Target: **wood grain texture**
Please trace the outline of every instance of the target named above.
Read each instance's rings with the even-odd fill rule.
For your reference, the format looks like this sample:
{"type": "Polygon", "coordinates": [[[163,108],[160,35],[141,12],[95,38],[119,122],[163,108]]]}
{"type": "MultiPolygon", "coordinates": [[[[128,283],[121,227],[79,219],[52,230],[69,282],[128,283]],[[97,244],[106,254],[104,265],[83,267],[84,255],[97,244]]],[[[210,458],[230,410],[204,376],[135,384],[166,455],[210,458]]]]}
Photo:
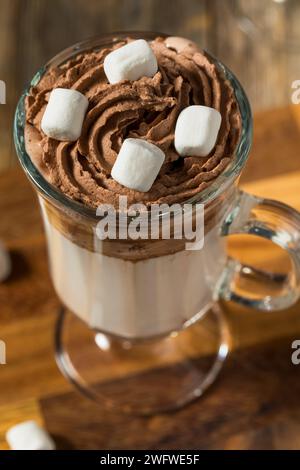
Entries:
{"type": "MultiPolygon", "coordinates": [[[[262,346],[254,346],[235,352],[228,361],[221,377],[208,394],[198,401],[174,414],[157,415],[150,418],[134,418],[119,414],[108,413],[101,405],[96,407],[83,400],[74,392],[42,399],[41,404],[46,424],[52,434],[64,438],[68,435],[68,448],[95,449],[249,449],[299,449],[299,384],[297,369],[290,363],[290,337],[262,346]]],[[[111,393],[121,385],[112,383],[106,385],[111,388],[111,393]]]]}
{"type": "MultiPolygon", "coordinates": [[[[21,169],[13,169],[0,176],[0,240],[4,241],[12,255],[13,271],[8,281],[0,285],[0,336],[7,344],[7,365],[0,365],[0,449],[7,448],[4,438],[6,428],[20,421],[33,418],[44,424],[55,438],[59,448],[108,449],[125,448],[170,449],[193,448],[222,448],[229,449],[282,448],[299,449],[300,417],[298,367],[291,364],[291,342],[300,337],[300,304],[286,311],[264,314],[228,303],[222,304],[232,332],[232,353],[219,380],[202,399],[176,413],[145,418],[130,417],[111,412],[80,396],[60,374],[54,360],[53,331],[59,305],[49,278],[44,236],[36,198],[21,169]]],[[[257,134],[252,157],[256,162],[253,166],[250,160],[243,177],[245,189],[258,195],[280,199],[300,210],[300,172],[295,172],[294,159],[299,149],[298,122],[289,120],[296,110],[284,108],[259,115],[256,120],[257,134]],[[260,180],[253,182],[254,176],[261,176],[260,180]],[[277,162],[278,150],[283,151],[277,162]],[[278,175],[271,178],[265,178],[269,174],[278,175]]],[[[282,251],[253,237],[233,237],[229,245],[230,253],[244,261],[279,271],[286,269],[286,257],[282,251]]],[[[133,380],[128,377],[129,365],[121,369],[117,365],[112,368],[109,376],[103,374],[101,387],[114,393],[117,387],[124,389],[131,386],[133,380]]]]}
{"type": "Polygon", "coordinates": [[[7,87],[7,104],[0,106],[0,171],[14,164],[16,160],[13,152],[12,133],[12,119],[18,98],[27,83],[41,66],[53,56],[67,46],[91,36],[119,30],[152,30],[189,37],[218,57],[232,69],[242,82],[255,110],[282,105],[290,102],[291,88],[292,81],[300,78],[298,54],[285,45],[285,39],[290,26],[297,30],[295,25],[299,24],[300,8],[298,2],[292,2],[294,6],[289,15],[285,14],[284,5],[279,6],[270,0],[255,0],[244,2],[240,0],[174,0],[170,2],[157,0],[50,0],[0,0],[0,79],[5,80],[7,87]],[[249,14],[254,14],[262,24],[273,28],[274,34],[281,43],[281,49],[275,48],[270,41],[250,38],[240,29],[235,11],[235,4],[246,3],[249,14]],[[283,10],[280,14],[274,15],[274,8],[283,10]]]}

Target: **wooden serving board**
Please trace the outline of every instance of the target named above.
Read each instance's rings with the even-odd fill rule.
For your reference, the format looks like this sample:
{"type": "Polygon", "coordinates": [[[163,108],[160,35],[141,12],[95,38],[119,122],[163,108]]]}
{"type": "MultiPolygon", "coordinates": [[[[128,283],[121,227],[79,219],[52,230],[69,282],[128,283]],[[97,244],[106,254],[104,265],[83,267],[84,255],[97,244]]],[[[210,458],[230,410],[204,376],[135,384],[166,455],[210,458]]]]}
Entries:
{"type": "MultiPolygon", "coordinates": [[[[59,304],[51,285],[48,271],[45,242],[36,199],[32,190],[21,170],[14,169],[0,176],[0,239],[6,243],[12,255],[13,273],[9,280],[0,286],[0,338],[7,344],[7,364],[0,367],[0,449],[6,449],[5,432],[12,424],[28,419],[36,419],[53,434],[60,448],[102,449],[135,448],[154,449],[223,448],[227,449],[282,448],[300,449],[300,368],[291,364],[291,342],[300,337],[300,303],[286,311],[274,313],[260,313],[228,303],[223,305],[233,334],[232,352],[218,381],[204,397],[176,413],[145,418],[134,418],[110,412],[80,396],[62,377],[55,364],[53,350],[53,330],[59,304]]],[[[254,148],[253,163],[249,163],[242,181],[245,189],[258,195],[279,199],[300,210],[300,171],[290,171],[300,169],[298,124],[296,119],[291,121],[291,109],[282,109],[257,117],[258,130],[254,148]],[[252,181],[256,173],[261,179],[252,181]]],[[[279,271],[286,268],[286,257],[282,251],[253,237],[236,237],[230,241],[230,252],[243,260],[279,271]]],[[[102,378],[106,386],[117,387],[110,376],[102,378]]],[[[125,367],[122,380],[127,381],[125,367]]]]}

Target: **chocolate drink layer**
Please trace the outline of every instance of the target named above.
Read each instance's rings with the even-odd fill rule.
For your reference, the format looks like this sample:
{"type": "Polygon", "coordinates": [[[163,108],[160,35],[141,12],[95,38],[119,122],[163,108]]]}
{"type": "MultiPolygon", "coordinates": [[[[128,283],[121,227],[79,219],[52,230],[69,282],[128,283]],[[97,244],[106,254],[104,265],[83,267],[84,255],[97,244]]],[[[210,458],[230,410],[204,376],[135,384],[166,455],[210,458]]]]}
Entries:
{"type": "Polygon", "coordinates": [[[85,52],[62,65],[48,70],[37,86],[31,88],[26,100],[26,148],[32,160],[47,180],[73,199],[95,208],[102,203],[118,205],[118,195],[128,195],[128,204],[139,202],[147,204],[184,202],[207,187],[225,168],[233,157],[241,132],[241,118],[232,87],[208,56],[203,52],[187,48],[178,53],[173,48],[167,47],[163,38],[157,38],[150,43],[157,58],[159,69],[153,78],[144,77],[136,81],[125,81],[112,85],[108,83],[103,68],[103,62],[106,55],[114,49],[123,46],[132,39],[121,40],[111,48],[85,52]],[[111,170],[124,139],[130,137],[146,139],[161,148],[166,156],[165,162],[150,191],[144,193],[124,188],[110,177],[111,170]],[[174,134],[177,117],[184,107],[196,104],[202,104],[219,110],[222,116],[222,122],[215,148],[207,158],[190,156],[183,158],[178,155],[174,147],[174,134]],[[58,87],[75,89],[86,95],[89,100],[89,106],[80,139],[75,142],[60,142],[45,136],[41,130],[41,121],[51,90],[58,87]]]}

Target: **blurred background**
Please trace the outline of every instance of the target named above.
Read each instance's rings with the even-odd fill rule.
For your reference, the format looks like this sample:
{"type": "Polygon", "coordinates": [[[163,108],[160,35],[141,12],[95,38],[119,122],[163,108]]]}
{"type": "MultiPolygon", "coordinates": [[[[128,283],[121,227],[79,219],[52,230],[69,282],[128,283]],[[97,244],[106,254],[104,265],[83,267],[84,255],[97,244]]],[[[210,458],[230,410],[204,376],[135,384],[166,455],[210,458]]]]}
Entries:
{"type": "Polygon", "coordinates": [[[293,0],[132,0],[0,0],[0,78],[7,83],[7,106],[0,109],[1,148],[0,170],[15,163],[11,137],[11,124],[17,99],[25,85],[40,66],[65,47],[90,36],[118,30],[152,30],[189,37],[225,62],[239,78],[248,93],[254,110],[279,106],[290,103],[291,83],[300,77],[300,63],[297,59],[300,51],[300,1],[293,0]]]}

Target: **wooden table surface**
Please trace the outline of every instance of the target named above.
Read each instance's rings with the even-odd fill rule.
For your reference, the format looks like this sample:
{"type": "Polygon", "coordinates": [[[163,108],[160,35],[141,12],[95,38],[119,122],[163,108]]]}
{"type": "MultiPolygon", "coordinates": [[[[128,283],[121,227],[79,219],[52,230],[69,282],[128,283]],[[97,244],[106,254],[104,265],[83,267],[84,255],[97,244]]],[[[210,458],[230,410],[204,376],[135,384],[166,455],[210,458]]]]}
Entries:
{"type": "MultiPolygon", "coordinates": [[[[300,368],[291,364],[291,342],[300,337],[300,303],[287,311],[272,313],[260,313],[228,303],[223,305],[230,325],[233,337],[232,351],[216,384],[199,400],[175,413],[142,418],[128,416],[108,411],[83,397],[62,377],[55,364],[53,350],[53,330],[59,305],[50,282],[47,265],[45,241],[35,195],[20,169],[14,169],[0,176],[0,239],[6,243],[12,255],[13,273],[8,281],[0,285],[0,338],[7,344],[7,364],[0,367],[0,449],[6,449],[4,434],[8,427],[23,420],[33,418],[44,424],[55,438],[60,448],[103,449],[186,449],[190,448],[209,449],[221,448],[225,449],[300,448],[300,368]]],[[[263,196],[277,198],[300,210],[300,149],[298,108],[294,107],[274,110],[255,116],[255,139],[251,159],[242,178],[242,184],[247,190],[263,196]]],[[[285,256],[281,251],[254,238],[240,237],[230,241],[230,251],[242,258],[262,266],[262,256],[266,259],[269,268],[276,267],[277,271],[285,265],[285,256]]],[[[109,377],[104,377],[105,386],[114,386],[109,377]]]]}

